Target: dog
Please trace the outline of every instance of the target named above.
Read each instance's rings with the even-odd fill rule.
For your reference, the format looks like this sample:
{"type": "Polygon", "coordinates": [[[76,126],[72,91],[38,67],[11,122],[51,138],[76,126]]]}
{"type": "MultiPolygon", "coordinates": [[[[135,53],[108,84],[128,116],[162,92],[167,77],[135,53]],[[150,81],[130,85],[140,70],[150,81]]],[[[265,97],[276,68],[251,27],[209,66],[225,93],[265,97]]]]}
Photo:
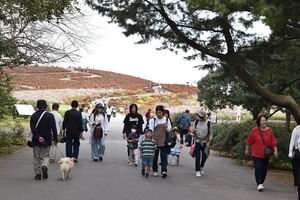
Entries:
{"type": "Polygon", "coordinates": [[[63,158],[62,157],[58,163],[60,165],[60,169],[63,181],[64,180],[65,180],[69,178],[69,175],[74,166],[74,160],[75,160],[74,158],[64,157],[63,158]]]}

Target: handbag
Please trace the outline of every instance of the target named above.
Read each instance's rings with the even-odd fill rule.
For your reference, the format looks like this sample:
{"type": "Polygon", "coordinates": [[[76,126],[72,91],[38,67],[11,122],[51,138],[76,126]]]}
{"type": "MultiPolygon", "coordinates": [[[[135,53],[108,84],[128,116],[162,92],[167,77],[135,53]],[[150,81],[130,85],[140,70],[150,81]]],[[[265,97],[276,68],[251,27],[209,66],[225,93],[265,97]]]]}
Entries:
{"type": "Polygon", "coordinates": [[[265,143],[264,138],[261,131],[259,127],[258,127],[260,134],[262,138],[262,140],[264,147],[264,155],[268,158],[269,158],[274,155],[274,149],[270,147],[266,147],[265,143]]]}
{"type": "Polygon", "coordinates": [[[103,137],[103,130],[101,126],[101,123],[100,123],[96,124],[96,125],[93,132],[93,137],[97,140],[98,140],[103,137]]]}
{"type": "MultiPolygon", "coordinates": [[[[28,147],[33,148],[34,146],[33,142],[32,141],[32,136],[30,141],[30,139],[28,139],[27,144],[28,147]]],[[[35,127],[36,130],[42,118],[46,112],[47,111],[44,111],[39,118],[37,123],[35,127]]],[[[33,135],[32,132],[31,135],[33,135]]]]}
{"type": "Polygon", "coordinates": [[[189,155],[194,158],[195,156],[195,144],[192,144],[190,148],[189,155]]]}

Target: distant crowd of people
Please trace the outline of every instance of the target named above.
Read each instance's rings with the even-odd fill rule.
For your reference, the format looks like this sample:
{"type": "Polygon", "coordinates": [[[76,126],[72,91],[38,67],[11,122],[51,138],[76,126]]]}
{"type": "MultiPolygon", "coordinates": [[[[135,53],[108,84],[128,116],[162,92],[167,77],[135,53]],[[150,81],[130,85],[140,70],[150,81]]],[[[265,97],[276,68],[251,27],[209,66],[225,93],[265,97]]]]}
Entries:
{"type": "MultiPolygon", "coordinates": [[[[154,177],[159,175],[159,166],[161,178],[166,178],[168,175],[168,166],[169,162],[173,165],[179,165],[182,148],[185,146],[189,147],[189,153],[195,160],[195,172],[196,177],[202,177],[204,173],[205,164],[209,155],[209,148],[213,138],[213,127],[211,123],[207,118],[207,113],[202,109],[197,112],[197,119],[192,121],[189,110],[186,110],[178,119],[176,128],[170,117],[170,112],[161,105],[156,106],[154,116],[151,115],[151,109],[148,110],[144,117],[138,112],[138,105],[132,104],[126,109],[128,110],[123,121],[123,128],[122,135],[127,144],[127,155],[128,165],[137,167],[141,162],[141,175],[148,178],[152,170],[154,177]],[[146,124],[144,121],[145,116],[146,124]]],[[[72,109],[66,111],[63,119],[59,113],[59,104],[53,104],[51,113],[46,111],[48,106],[46,100],[37,100],[37,106],[38,110],[31,116],[30,124],[32,135],[33,152],[35,179],[48,178],[48,163],[54,163],[58,149],[56,144],[59,140],[66,143],[66,157],[74,158],[76,163],[78,162],[80,139],[84,139],[83,132],[90,132],[91,155],[91,159],[96,162],[103,161],[103,157],[105,152],[105,139],[109,132],[109,124],[111,116],[116,116],[116,110],[99,103],[95,105],[92,112],[88,114],[88,110],[85,106],[78,110],[79,104],[75,99],[71,104],[72,109]]],[[[246,143],[245,154],[252,157],[255,169],[255,177],[258,191],[263,191],[268,168],[268,164],[271,157],[278,157],[278,143],[272,130],[268,125],[267,116],[261,115],[256,120],[257,126],[252,129],[246,143]]],[[[290,143],[289,154],[293,165],[294,183],[300,194],[300,126],[297,126],[293,131],[290,143]]]]}

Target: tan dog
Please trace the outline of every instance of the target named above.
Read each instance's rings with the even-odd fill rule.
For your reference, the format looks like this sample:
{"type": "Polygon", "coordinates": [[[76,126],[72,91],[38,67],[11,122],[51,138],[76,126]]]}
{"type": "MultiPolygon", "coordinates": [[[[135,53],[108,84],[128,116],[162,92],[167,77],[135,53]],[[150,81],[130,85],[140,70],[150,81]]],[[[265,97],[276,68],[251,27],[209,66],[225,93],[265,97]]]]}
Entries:
{"type": "Polygon", "coordinates": [[[58,163],[60,166],[60,170],[62,175],[62,179],[65,180],[70,177],[69,176],[69,175],[71,171],[74,166],[74,158],[64,157],[63,158],[62,157],[58,163]]]}

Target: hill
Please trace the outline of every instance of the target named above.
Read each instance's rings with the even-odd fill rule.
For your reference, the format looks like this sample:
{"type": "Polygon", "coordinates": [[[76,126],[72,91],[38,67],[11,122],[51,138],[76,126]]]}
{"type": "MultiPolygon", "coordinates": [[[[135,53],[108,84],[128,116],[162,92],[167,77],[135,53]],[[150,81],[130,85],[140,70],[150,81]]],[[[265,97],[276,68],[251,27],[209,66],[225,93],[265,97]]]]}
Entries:
{"type": "MultiPolygon", "coordinates": [[[[101,70],[74,68],[69,69],[58,67],[30,66],[20,66],[12,68],[5,67],[4,70],[7,74],[14,78],[17,84],[16,91],[31,90],[65,89],[114,89],[137,90],[143,90],[146,92],[155,92],[149,87],[156,84],[154,82],[140,78],[128,75],[112,72],[101,70]]],[[[179,93],[197,94],[198,89],[195,87],[177,84],[163,84],[162,87],[170,92],[179,93]]]]}

